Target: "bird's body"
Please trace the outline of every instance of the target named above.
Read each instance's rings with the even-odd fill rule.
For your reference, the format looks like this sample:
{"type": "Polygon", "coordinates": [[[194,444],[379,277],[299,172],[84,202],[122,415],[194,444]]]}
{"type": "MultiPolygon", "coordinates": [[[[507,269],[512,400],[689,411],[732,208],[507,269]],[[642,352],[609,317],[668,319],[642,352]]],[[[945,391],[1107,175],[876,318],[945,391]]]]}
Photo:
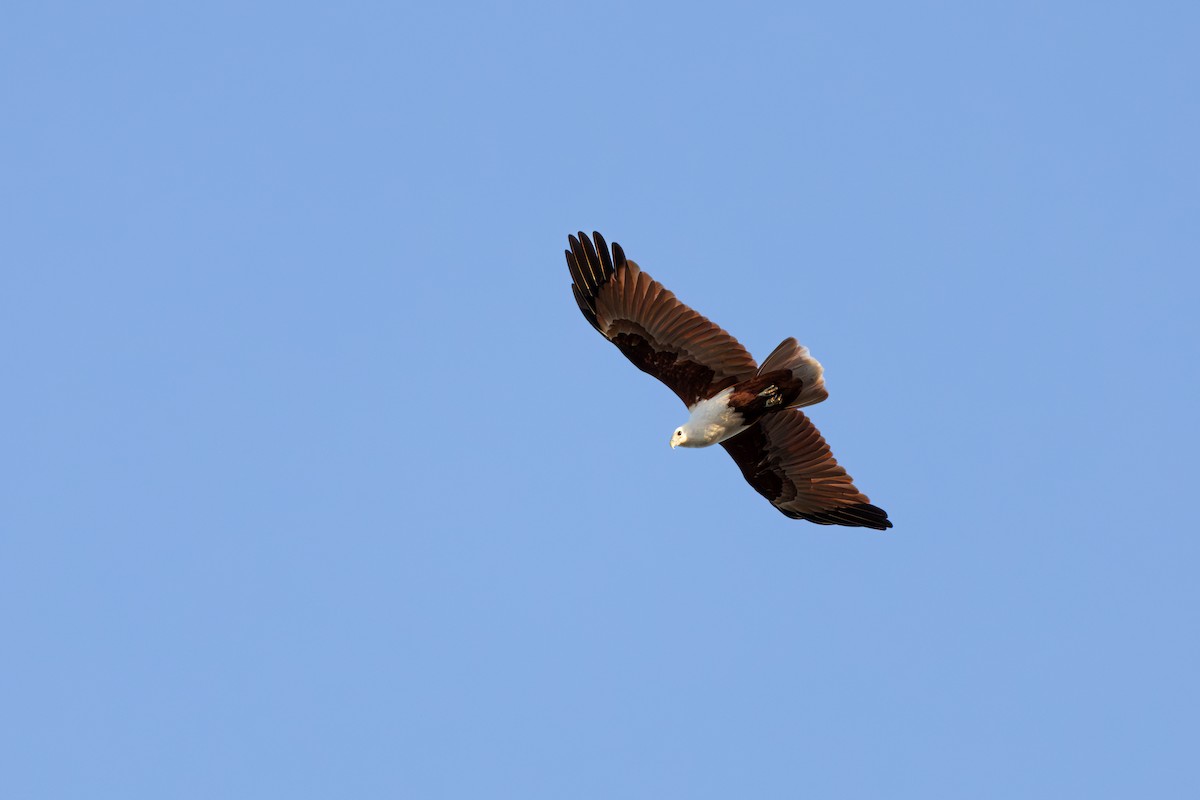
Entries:
{"type": "Polygon", "coordinates": [[[688,407],[691,417],[671,435],[671,447],[704,447],[720,443],[735,460],[747,481],[785,515],[818,523],[884,529],[893,526],[882,509],[870,504],[831,454],[821,435],[800,409],[826,399],[822,366],[794,338],[785,339],[760,366],[732,336],[682,303],[627,258],[615,242],[611,254],[601,234],[593,233],[595,245],[581,231],[566,254],[575,298],[586,319],[640,369],[656,377],[674,391],[688,407]]]}
{"type": "Polygon", "coordinates": [[[702,447],[723,442],[742,432],[769,414],[781,412],[791,407],[814,404],[825,397],[820,364],[809,355],[807,350],[790,339],[784,342],[754,377],[736,384],[696,403],[689,407],[690,419],[672,436],[672,446],[702,447]],[[792,359],[787,368],[767,368],[782,365],[785,357],[792,359]]]}
{"type": "Polygon", "coordinates": [[[710,398],[699,401],[690,408],[690,418],[685,424],[676,430],[672,437],[671,446],[696,447],[704,447],[719,443],[740,433],[748,427],[745,416],[729,401],[735,390],[731,387],[710,398]]]}

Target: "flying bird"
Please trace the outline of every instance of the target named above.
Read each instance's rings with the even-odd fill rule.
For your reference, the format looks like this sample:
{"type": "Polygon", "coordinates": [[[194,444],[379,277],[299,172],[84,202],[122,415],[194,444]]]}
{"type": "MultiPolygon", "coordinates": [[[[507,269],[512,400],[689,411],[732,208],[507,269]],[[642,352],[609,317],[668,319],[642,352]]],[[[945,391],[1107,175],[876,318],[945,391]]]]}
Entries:
{"type": "Polygon", "coordinates": [[[884,510],[870,503],[832,455],[824,439],[800,408],[816,404],[827,398],[821,364],[793,338],[785,339],[760,366],[732,335],[686,305],[627,258],[619,244],[613,242],[611,250],[597,231],[589,238],[583,232],[569,237],[570,247],[566,252],[574,296],[584,317],[637,367],[668,386],[689,407],[690,419],[671,434],[670,447],[705,447],[719,443],[732,457],[751,486],[788,517],[820,524],[885,529],[893,527],[884,510]]]}

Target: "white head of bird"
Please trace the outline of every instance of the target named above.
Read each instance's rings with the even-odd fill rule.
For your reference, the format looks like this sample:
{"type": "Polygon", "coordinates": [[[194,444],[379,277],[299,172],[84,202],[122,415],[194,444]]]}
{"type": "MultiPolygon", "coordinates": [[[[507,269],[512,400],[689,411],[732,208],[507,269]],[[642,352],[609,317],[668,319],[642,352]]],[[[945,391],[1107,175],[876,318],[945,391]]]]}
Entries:
{"type": "Polygon", "coordinates": [[[673,449],[678,446],[687,444],[687,434],[682,426],[675,430],[670,439],[670,445],[673,449]]]}

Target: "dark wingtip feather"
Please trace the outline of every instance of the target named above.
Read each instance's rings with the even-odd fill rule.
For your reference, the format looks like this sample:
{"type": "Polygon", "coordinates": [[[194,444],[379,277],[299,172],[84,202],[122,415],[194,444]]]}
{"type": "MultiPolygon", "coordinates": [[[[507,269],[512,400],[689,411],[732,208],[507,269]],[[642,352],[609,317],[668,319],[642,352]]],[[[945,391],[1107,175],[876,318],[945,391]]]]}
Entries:
{"type": "Polygon", "coordinates": [[[627,259],[620,245],[615,240],[612,244],[612,251],[616,268],[625,265],[627,259]]]}
{"type": "Polygon", "coordinates": [[[565,253],[569,271],[573,281],[573,285],[577,287],[582,291],[591,294],[588,278],[580,268],[576,255],[568,249],[565,253]]]}
{"type": "Polygon", "coordinates": [[[573,282],[573,291],[581,310],[592,325],[597,326],[595,299],[599,291],[608,281],[617,267],[625,264],[625,257],[619,246],[614,243],[612,255],[602,235],[595,231],[590,239],[583,231],[568,235],[570,249],[565,251],[568,266],[573,282]]]}
{"type": "Polygon", "coordinates": [[[576,285],[572,284],[572,289],[573,295],[581,311],[585,317],[593,326],[599,326],[595,309],[589,301],[585,299],[576,285]]]}
{"type": "Polygon", "coordinates": [[[803,514],[799,514],[797,518],[824,525],[838,525],[854,527],[864,527],[879,530],[884,530],[894,527],[883,509],[868,503],[861,503],[853,505],[837,508],[828,511],[803,514]]]}
{"type": "Polygon", "coordinates": [[[603,269],[603,265],[591,240],[591,239],[581,234],[581,241],[588,263],[589,268],[597,280],[597,285],[601,285],[608,279],[608,273],[603,269]]]}
{"type": "Polygon", "coordinates": [[[614,272],[614,268],[608,246],[603,236],[597,231],[593,231],[593,237],[595,241],[595,245],[600,257],[606,277],[614,272]]]}
{"type": "Polygon", "coordinates": [[[584,244],[587,240],[582,231],[577,238],[573,236],[569,237],[577,269],[583,280],[580,287],[589,298],[594,296],[603,282],[603,276],[598,274],[593,268],[592,261],[588,259],[588,254],[584,244]]]}

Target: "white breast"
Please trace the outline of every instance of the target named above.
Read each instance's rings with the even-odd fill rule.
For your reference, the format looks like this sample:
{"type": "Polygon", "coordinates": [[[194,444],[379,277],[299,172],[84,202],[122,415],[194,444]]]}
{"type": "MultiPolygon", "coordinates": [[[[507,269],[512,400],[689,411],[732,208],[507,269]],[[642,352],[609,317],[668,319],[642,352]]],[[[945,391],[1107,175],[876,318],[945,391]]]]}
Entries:
{"type": "Polygon", "coordinates": [[[690,407],[691,417],[683,427],[691,446],[708,446],[730,438],[746,429],[742,416],[728,406],[727,399],[733,390],[729,388],[711,398],[701,401],[690,407]]]}

